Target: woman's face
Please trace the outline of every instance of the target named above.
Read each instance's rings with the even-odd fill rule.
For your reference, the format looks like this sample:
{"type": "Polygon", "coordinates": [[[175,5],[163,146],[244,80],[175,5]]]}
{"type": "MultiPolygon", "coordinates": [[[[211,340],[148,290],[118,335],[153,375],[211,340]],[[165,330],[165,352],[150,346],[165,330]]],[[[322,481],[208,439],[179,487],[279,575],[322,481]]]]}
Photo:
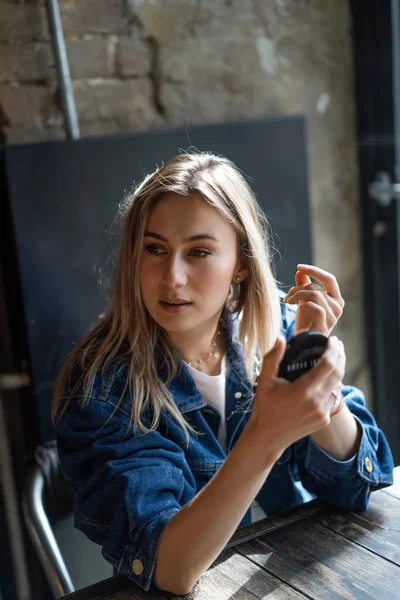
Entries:
{"type": "Polygon", "coordinates": [[[238,237],[232,225],[227,222],[216,209],[210,206],[204,199],[197,195],[183,196],[172,193],[166,193],[161,196],[150,211],[144,236],[140,276],[141,293],[145,305],[152,318],[169,333],[204,332],[204,327],[214,327],[226,300],[233,277],[239,274],[243,280],[247,271],[240,265],[238,237]]]}

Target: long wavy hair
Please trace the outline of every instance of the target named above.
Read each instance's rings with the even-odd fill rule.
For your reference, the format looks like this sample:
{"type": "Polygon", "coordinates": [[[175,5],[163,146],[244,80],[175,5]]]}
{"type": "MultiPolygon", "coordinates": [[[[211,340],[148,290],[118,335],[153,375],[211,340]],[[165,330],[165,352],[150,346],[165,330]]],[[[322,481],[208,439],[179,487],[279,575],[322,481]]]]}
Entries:
{"type": "Polygon", "coordinates": [[[62,368],[55,385],[52,415],[54,424],[75,396],[84,404],[89,401],[97,373],[104,371],[113,361],[123,359],[126,365],[131,402],[131,422],[145,433],[158,429],[162,411],[169,412],[188,434],[193,430],[178,408],[166,386],[179,371],[180,361],[175,348],[163,329],[149,316],[142,299],[139,277],[144,233],[149,212],[159,197],[166,192],[187,196],[195,194],[200,196],[218,211],[236,230],[249,273],[247,278],[239,284],[233,284],[226,300],[226,310],[238,316],[238,334],[244,350],[245,365],[250,381],[255,382],[262,356],[272,348],[280,329],[280,311],[277,285],[273,272],[268,223],[248,183],[237,167],[226,158],[209,153],[181,153],[143,179],[135,190],[125,198],[119,208],[123,218],[122,238],[114,273],[113,289],[109,310],[71,352],[62,368]],[[81,375],[72,390],[68,386],[72,371],[78,365],[81,375]],[[167,375],[166,380],[160,377],[156,356],[161,356],[167,375]],[[144,423],[141,417],[144,413],[152,416],[144,423]]]}

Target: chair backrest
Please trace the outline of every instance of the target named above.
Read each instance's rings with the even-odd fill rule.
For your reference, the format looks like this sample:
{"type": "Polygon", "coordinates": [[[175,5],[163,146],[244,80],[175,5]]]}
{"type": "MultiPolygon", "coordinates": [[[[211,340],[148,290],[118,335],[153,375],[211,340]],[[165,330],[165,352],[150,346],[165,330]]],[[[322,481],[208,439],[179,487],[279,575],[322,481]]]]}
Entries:
{"type": "Polygon", "coordinates": [[[59,598],[75,590],[53,531],[53,524],[58,520],[71,514],[74,508],[74,493],[63,476],[60,467],[55,439],[37,447],[31,460],[25,482],[23,496],[23,507],[24,519],[39,560],[43,568],[54,598],[59,598]]]}

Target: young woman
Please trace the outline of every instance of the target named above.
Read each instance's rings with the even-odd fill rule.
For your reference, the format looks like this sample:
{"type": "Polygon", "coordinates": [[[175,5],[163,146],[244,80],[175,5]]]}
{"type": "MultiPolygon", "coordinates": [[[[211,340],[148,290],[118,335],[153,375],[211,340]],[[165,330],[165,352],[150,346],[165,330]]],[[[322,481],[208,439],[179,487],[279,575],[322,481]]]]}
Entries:
{"type": "Polygon", "coordinates": [[[334,276],[313,266],[299,265],[295,285],[283,299],[273,276],[264,217],[244,177],[229,160],[209,154],[181,154],[146,178],[124,204],[124,226],[111,309],[71,353],[56,385],[53,414],[63,472],[77,493],[76,526],[102,547],[103,555],[117,570],[148,590],[151,585],[179,594],[188,593],[200,576],[218,556],[238,526],[250,522],[253,500],[268,514],[291,507],[311,494],[336,506],[351,509],[366,509],[370,492],[392,483],[393,462],[387,441],[365,406],[361,391],[341,384],[346,365],[343,343],[331,336],[321,361],[292,384],[276,376],[288,337],[310,328],[328,335],[339,319],[344,303],[334,276]],[[311,283],[310,275],[321,284],[311,283]]]}

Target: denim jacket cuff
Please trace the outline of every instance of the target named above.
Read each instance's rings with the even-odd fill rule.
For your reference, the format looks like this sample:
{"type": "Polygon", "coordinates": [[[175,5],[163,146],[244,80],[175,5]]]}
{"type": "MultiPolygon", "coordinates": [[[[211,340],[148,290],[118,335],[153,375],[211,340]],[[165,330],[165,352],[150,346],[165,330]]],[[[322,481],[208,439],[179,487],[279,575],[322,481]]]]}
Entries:
{"type": "Polygon", "coordinates": [[[373,485],[377,485],[379,481],[379,468],[374,451],[369,441],[364,427],[360,420],[353,415],[362,431],[359,448],[356,454],[349,459],[344,461],[337,460],[330,455],[310,438],[308,450],[305,465],[308,471],[320,480],[341,482],[345,485],[353,486],[362,485],[367,481],[373,485]]]}
{"type": "Polygon", "coordinates": [[[117,567],[119,573],[131,579],[146,591],[148,591],[152,585],[155,585],[153,578],[157,555],[162,533],[166,524],[180,509],[175,509],[166,511],[157,516],[157,518],[151,521],[138,531],[131,545],[126,546],[121,559],[117,567]]]}

